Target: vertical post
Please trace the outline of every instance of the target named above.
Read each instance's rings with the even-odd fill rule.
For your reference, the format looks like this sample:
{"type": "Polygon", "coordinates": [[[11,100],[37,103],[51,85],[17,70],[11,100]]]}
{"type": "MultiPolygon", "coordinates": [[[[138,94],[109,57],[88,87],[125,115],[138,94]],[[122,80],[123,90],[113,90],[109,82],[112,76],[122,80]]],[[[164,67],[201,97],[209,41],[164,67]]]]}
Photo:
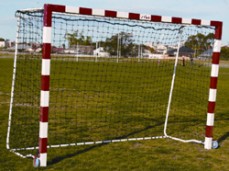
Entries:
{"type": "Polygon", "coordinates": [[[138,49],[138,62],[140,62],[141,54],[141,44],[139,42],[138,49]]]}
{"type": "Polygon", "coordinates": [[[216,98],[217,91],[217,87],[219,68],[219,63],[221,47],[222,28],[222,22],[215,21],[211,21],[211,26],[215,26],[215,37],[213,50],[212,63],[211,71],[210,86],[209,92],[208,107],[207,119],[206,128],[205,139],[204,148],[206,149],[210,149],[212,148],[213,134],[214,119],[215,113],[214,115],[215,110],[216,98]]]}
{"type": "Polygon", "coordinates": [[[52,12],[65,12],[65,7],[66,6],[45,4],[44,7],[43,29],[43,50],[42,55],[41,78],[41,82],[40,103],[40,114],[39,135],[39,152],[40,166],[42,167],[46,167],[47,165],[47,155],[48,135],[48,123],[49,107],[49,103],[50,75],[51,55],[51,46],[52,38],[51,40],[52,30],[52,12]]]}
{"type": "Polygon", "coordinates": [[[117,64],[119,60],[119,34],[118,32],[117,39],[117,60],[116,58],[117,62],[116,60],[117,64]]]}
{"type": "Polygon", "coordinates": [[[143,41],[140,47],[140,57],[142,61],[143,55],[143,41]]]}
{"type": "Polygon", "coordinates": [[[179,31],[180,36],[179,34],[178,37],[179,35],[179,41],[177,47],[177,51],[175,59],[173,74],[171,83],[169,95],[167,108],[166,111],[166,116],[164,126],[164,136],[167,137],[168,137],[167,130],[168,121],[170,112],[172,99],[173,95],[174,86],[176,77],[176,73],[178,62],[179,55],[180,51],[182,36],[182,28],[184,27],[181,27],[179,31]]]}
{"type": "Polygon", "coordinates": [[[95,62],[97,62],[98,58],[98,53],[96,51],[98,50],[98,41],[96,41],[96,47],[95,52],[97,53],[93,54],[95,55],[95,62]]]}
{"type": "Polygon", "coordinates": [[[20,26],[20,21],[21,23],[20,17],[17,16],[17,31],[16,35],[15,50],[14,59],[13,70],[12,83],[11,92],[10,105],[8,121],[7,137],[6,140],[6,148],[9,149],[10,149],[10,138],[11,124],[12,116],[12,112],[14,97],[14,92],[15,84],[17,63],[18,49],[19,40],[20,26]]]}
{"type": "Polygon", "coordinates": [[[76,50],[77,48],[76,52],[77,50],[76,55],[76,60],[78,63],[79,59],[79,53],[78,55],[79,51],[79,46],[77,41],[77,45],[76,50]]]}
{"type": "Polygon", "coordinates": [[[49,94],[50,74],[51,54],[51,29],[52,29],[51,25],[51,21],[52,11],[50,10],[48,5],[44,5],[44,9],[43,38],[43,49],[42,58],[41,83],[40,104],[40,117],[39,138],[39,150],[40,166],[42,167],[46,167],[47,165],[47,153],[48,133],[48,124],[49,104],[49,94]]]}

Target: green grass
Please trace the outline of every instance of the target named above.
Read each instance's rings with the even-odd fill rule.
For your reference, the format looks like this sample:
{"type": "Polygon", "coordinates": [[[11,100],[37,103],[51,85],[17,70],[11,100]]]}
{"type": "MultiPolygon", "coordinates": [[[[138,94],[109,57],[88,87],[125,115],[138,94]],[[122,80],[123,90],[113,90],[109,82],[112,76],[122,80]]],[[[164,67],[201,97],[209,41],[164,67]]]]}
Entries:
{"type": "MultiPolygon", "coordinates": [[[[144,76],[151,68],[149,63],[143,73],[141,70],[143,66],[133,61],[135,67],[129,68],[136,76],[130,77],[124,71],[128,64],[124,62],[119,64],[112,63],[108,65],[106,62],[96,64],[91,62],[85,62],[80,65],[75,66],[70,62],[66,62],[69,68],[78,67],[74,73],[74,77],[64,75],[64,71],[61,67],[61,62],[57,60],[53,66],[52,71],[53,75],[51,84],[54,92],[59,87],[66,87],[72,93],[70,98],[63,90],[62,94],[65,98],[58,97],[51,99],[51,102],[58,104],[64,103],[68,104],[73,101],[72,108],[76,105],[82,124],[92,127],[88,130],[84,126],[76,128],[80,137],[89,135],[96,139],[101,138],[101,131],[106,136],[113,137],[125,135],[133,131],[140,130],[148,126],[152,126],[153,120],[149,122],[151,109],[148,106],[155,106],[154,110],[167,100],[166,96],[167,92],[163,95],[153,97],[157,91],[152,92],[150,86],[152,83],[149,78],[155,75],[144,76]],[[127,124],[117,131],[117,127],[116,122],[119,123],[121,117],[116,117],[117,112],[121,110],[116,106],[122,106],[124,112],[130,111],[129,115],[122,115],[122,122],[127,124]],[[122,71],[122,75],[123,81],[127,84],[118,84],[118,75],[114,65],[118,65],[118,69],[122,71]],[[105,82],[95,78],[99,78],[107,72],[111,73],[110,78],[105,82]],[[134,94],[135,100],[131,99],[128,91],[132,89],[138,92],[134,94]],[[92,111],[85,107],[83,102],[88,97],[88,103],[93,109],[92,111]],[[90,83],[87,89],[92,90],[85,93],[85,85],[90,79],[90,83]],[[66,84],[58,84],[58,79],[64,79],[66,84]],[[117,94],[126,94],[122,99],[116,98],[117,94]],[[140,77],[142,84],[137,84],[135,88],[131,85],[138,82],[140,77]],[[91,71],[100,69],[100,76],[96,75],[97,73],[91,71]],[[98,118],[99,114],[104,122],[99,122],[98,118]],[[108,112],[111,117],[106,117],[104,111],[108,112]],[[71,80],[73,79],[79,83],[77,86],[71,80]],[[105,125],[108,120],[114,124],[105,125]],[[97,126],[97,131],[93,130],[96,122],[97,126]],[[71,91],[74,87],[79,93],[71,91]],[[91,114],[83,115],[84,113],[90,111],[91,114]],[[140,107],[136,107],[138,103],[141,103],[140,107]],[[110,110],[103,110],[106,106],[110,110]],[[159,102],[153,101],[156,97],[159,102]],[[101,86],[96,86],[99,82],[101,86]],[[105,129],[109,127],[110,131],[105,129]],[[100,93],[102,88],[103,94],[100,93]],[[144,96],[141,94],[146,92],[144,96]],[[77,101],[73,100],[77,97],[77,101]],[[99,104],[95,104],[96,100],[99,104]],[[131,121],[129,117],[133,117],[131,121]]],[[[228,170],[229,144],[228,138],[229,134],[229,128],[228,124],[229,102],[229,68],[221,68],[220,72],[216,118],[214,133],[215,133],[215,139],[219,139],[220,143],[220,148],[215,150],[205,151],[202,145],[194,144],[186,144],[166,139],[146,141],[117,143],[111,144],[92,146],[82,146],[57,149],[50,149],[48,155],[48,168],[38,170],[149,170],[216,170],[228,170]]],[[[14,155],[5,149],[5,142],[7,129],[8,113],[13,61],[12,59],[6,59],[0,58],[0,125],[2,129],[0,131],[0,170],[33,170],[31,159],[23,159],[14,155]]],[[[205,123],[200,123],[206,116],[205,111],[199,116],[192,118],[186,116],[191,114],[190,111],[197,111],[195,103],[185,103],[180,100],[173,104],[172,109],[179,112],[172,111],[172,116],[170,128],[172,134],[174,130],[183,128],[178,135],[181,136],[192,135],[197,137],[201,137],[201,129],[205,123]],[[181,107],[185,113],[179,115],[181,107]],[[188,129],[185,125],[189,125],[188,129]]],[[[176,71],[181,74],[176,83],[183,85],[181,91],[175,89],[175,97],[178,97],[188,90],[192,91],[197,86],[202,87],[199,91],[203,91],[204,87],[197,81],[196,85],[190,86],[184,86],[193,84],[194,78],[203,79],[198,74],[200,67],[186,66],[176,71]],[[190,79],[184,83],[183,77],[189,75],[190,79]],[[193,77],[188,73],[194,70],[195,71],[193,77]]],[[[68,116],[63,116],[63,107],[56,106],[58,109],[54,112],[56,117],[50,120],[57,128],[50,126],[50,130],[57,131],[65,133],[65,129],[59,125],[61,116],[68,122],[68,116]]],[[[30,89],[39,89],[38,78],[33,77],[39,70],[39,61],[33,65],[34,70],[24,70],[27,74],[31,84],[28,85],[30,89]]],[[[33,133],[38,128],[37,118],[39,121],[39,116],[34,116],[34,121],[31,121],[33,126],[25,130],[19,127],[17,131],[25,131],[27,139],[36,142],[37,132],[33,133]]],[[[161,73],[160,77],[164,78],[166,83],[171,81],[171,73],[161,73]]],[[[206,105],[203,101],[207,98],[207,94],[199,103],[205,107],[201,110],[206,110],[206,105]]],[[[143,135],[150,133],[156,133],[160,130],[146,130],[143,135]]],[[[61,137],[50,135],[51,141],[57,140],[61,137]]],[[[26,115],[22,116],[16,116],[20,119],[24,119],[29,121],[26,115]]],[[[21,142],[20,138],[15,135],[18,139],[14,141],[15,145],[21,142]]],[[[189,100],[191,94],[186,94],[183,98],[189,100]]],[[[28,113],[22,106],[17,109],[25,112],[23,113],[28,113]]],[[[31,96],[30,94],[24,94],[21,98],[27,98],[31,96]]],[[[156,113],[160,113],[160,110],[165,110],[163,105],[156,113]]],[[[141,134],[131,135],[138,138],[141,134]]],[[[157,121],[162,118],[155,118],[155,125],[157,121]]],[[[168,63],[167,70],[172,69],[168,63]]],[[[35,104],[39,105],[39,100],[36,100],[35,104]]],[[[158,68],[157,73],[162,68],[158,68]]],[[[159,89],[159,94],[163,90],[159,89]]],[[[70,133],[74,136],[74,131],[70,133]]],[[[161,66],[154,65],[156,68],[161,66]]],[[[28,100],[23,102],[27,104],[28,100]]],[[[33,111],[36,112],[36,106],[33,111]]],[[[27,61],[29,65],[31,61],[27,61]]]]}

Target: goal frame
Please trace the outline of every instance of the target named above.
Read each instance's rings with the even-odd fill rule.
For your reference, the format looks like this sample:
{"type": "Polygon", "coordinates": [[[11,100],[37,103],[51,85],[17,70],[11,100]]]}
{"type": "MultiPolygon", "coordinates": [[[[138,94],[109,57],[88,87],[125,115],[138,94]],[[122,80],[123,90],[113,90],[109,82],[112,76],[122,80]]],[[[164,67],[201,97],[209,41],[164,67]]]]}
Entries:
{"type": "MultiPolygon", "coordinates": [[[[208,101],[205,137],[204,142],[195,140],[184,140],[174,137],[167,135],[166,129],[167,125],[170,107],[168,104],[165,120],[164,131],[164,135],[163,137],[181,141],[184,142],[195,142],[203,144],[205,149],[212,149],[213,133],[214,122],[217,88],[218,77],[219,71],[219,64],[221,47],[222,29],[223,23],[220,21],[209,21],[198,19],[188,19],[177,17],[170,17],[164,16],[143,14],[127,12],[119,12],[111,10],[107,10],[95,9],[80,7],[73,7],[61,5],[46,4],[44,5],[43,32],[42,59],[41,78],[40,103],[40,112],[39,135],[39,144],[38,148],[39,152],[38,157],[40,161],[40,166],[45,167],[47,166],[47,159],[48,137],[48,120],[49,116],[50,76],[51,72],[50,70],[51,62],[52,32],[52,14],[56,12],[61,13],[65,13],[85,15],[93,15],[101,17],[122,18],[132,20],[139,20],[155,22],[160,22],[177,24],[181,24],[201,26],[202,25],[207,26],[211,26],[215,28],[214,41],[210,78],[209,94],[208,101]]],[[[174,83],[175,75],[175,68],[174,70],[174,74],[172,79],[171,88],[172,89],[174,83]]],[[[172,95],[171,90],[168,101],[171,101],[172,95]]],[[[9,142],[9,135],[8,134],[7,138],[9,142]]],[[[7,145],[9,149],[9,143],[7,145]]],[[[176,58],[177,61],[178,54],[176,58]]],[[[12,99],[11,102],[12,105],[12,99]]]]}

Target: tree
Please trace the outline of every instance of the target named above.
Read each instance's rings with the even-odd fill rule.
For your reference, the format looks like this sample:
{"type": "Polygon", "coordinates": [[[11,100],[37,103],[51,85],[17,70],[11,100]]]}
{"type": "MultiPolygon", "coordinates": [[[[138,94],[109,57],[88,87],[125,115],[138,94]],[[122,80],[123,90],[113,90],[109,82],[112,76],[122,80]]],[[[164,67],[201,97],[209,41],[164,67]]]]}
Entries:
{"type": "Polygon", "coordinates": [[[120,32],[120,33],[114,35],[109,38],[107,38],[105,42],[101,42],[101,45],[104,46],[105,50],[109,52],[112,55],[117,55],[118,52],[116,51],[120,51],[122,56],[132,56],[137,52],[135,52],[137,49],[136,45],[133,43],[132,34],[124,32],[120,32]]]}
{"type": "Polygon", "coordinates": [[[71,34],[72,33],[67,33],[66,36],[66,40],[67,38],[70,47],[78,44],[80,45],[84,45],[87,46],[92,44],[92,38],[89,36],[87,36],[85,37],[82,32],[80,34],[78,30],[76,31],[75,32],[71,34]]]}
{"type": "Polygon", "coordinates": [[[221,48],[221,53],[220,58],[225,60],[229,60],[229,47],[225,47],[227,46],[221,48]]]}
{"type": "Polygon", "coordinates": [[[0,37],[0,41],[5,41],[5,39],[0,37]]]}
{"type": "Polygon", "coordinates": [[[197,35],[193,35],[189,37],[188,38],[186,42],[185,41],[185,46],[190,48],[196,51],[196,56],[197,56],[211,47],[212,47],[214,39],[214,34],[212,33],[207,34],[209,35],[203,35],[205,34],[198,33],[197,35]]]}

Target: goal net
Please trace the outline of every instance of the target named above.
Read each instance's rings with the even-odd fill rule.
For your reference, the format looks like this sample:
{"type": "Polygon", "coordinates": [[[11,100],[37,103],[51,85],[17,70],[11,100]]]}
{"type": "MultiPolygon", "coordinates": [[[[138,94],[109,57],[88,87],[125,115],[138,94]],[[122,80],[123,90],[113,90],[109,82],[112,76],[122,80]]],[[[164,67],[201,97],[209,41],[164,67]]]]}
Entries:
{"type": "Polygon", "coordinates": [[[39,155],[42,166],[46,166],[47,154],[47,148],[107,143],[140,140],[148,140],[160,138],[170,138],[186,142],[195,142],[204,144],[204,137],[206,148],[211,148],[213,122],[220,47],[221,31],[221,22],[207,21],[194,19],[190,20],[187,19],[111,11],[50,5],[45,5],[44,9],[21,10],[16,12],[18,26],[15,57],[7,140],[7,148],[22,157],[32,156],[28,150],[39,149],[39,155]]]}

